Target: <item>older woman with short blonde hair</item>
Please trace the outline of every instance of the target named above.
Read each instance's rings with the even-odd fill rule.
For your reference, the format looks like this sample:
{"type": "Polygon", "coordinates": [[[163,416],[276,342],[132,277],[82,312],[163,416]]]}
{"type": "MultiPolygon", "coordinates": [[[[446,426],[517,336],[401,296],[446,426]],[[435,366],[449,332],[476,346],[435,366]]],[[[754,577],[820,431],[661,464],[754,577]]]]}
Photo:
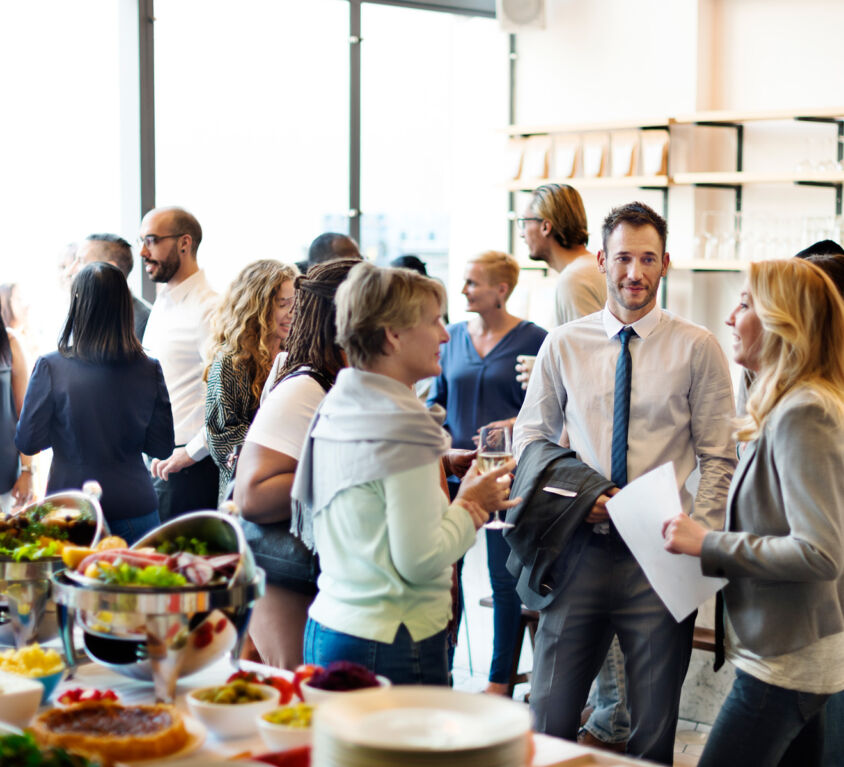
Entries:
{"type": "Polygon", "coordinates": [[[337,293],[337,339],[352,367],[342,370],[313,420],[295,477],[293,529],[319,553],[322,569],[317,597],[310,609],[305,638],[305,661],[322,665],[338,659],[358,662],[400,684],[446,684],[448,677],[446,654],[446,628],[451,612],[451,566],[474,543],[475,533],[493,510],[514,504],[506,498],[513,463],[481,476],[471,468],[455,501],[449,504],[439,485],[440,459],[451,444],[438,419],[416,398],[412,386],[420,379],[438,374],[440,345],[449,338],[440,318],[443,294],[440,284],[407,269],[382,269],[363,262],[354,268],[337,293]]]}

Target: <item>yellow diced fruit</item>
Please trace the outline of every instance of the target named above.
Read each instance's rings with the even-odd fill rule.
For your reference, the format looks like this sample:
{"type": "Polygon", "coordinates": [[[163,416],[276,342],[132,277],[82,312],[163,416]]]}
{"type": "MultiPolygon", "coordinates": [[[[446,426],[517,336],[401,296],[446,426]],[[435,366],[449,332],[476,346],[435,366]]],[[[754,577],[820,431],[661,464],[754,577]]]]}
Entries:
{"type": "Polygon", "coordinates": [[[84,574],[86,577],[93,578],[97,578],[99,574],[99,567],[98,563],[92,563],[87,566],[84,574]]]}
{"type": "Polygon", "coordinates": [[[81,562],[90,554],[93,553],[93,549],[66,544],[63,548],[61,553],[63,562],[69,569],[76,569],[81,562]]]}
{"type": "Polygon", "coordinates": [[[100,541],[95,547],[95,551],[101,551],[109,549],[122,548],[128,548],[128,542],[118,536],[107,536],[100,541]]]}

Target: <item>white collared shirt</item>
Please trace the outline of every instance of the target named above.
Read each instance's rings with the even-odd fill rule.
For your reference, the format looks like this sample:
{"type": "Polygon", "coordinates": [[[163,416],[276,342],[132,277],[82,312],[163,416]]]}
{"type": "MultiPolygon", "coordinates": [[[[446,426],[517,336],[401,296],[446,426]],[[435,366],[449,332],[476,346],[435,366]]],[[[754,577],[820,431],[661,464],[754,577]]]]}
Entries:
{"type": "MultiPolygon", "coordinates": [[[[632,379],[628,441],[628,476],[630,480],[673,460],[683,508],[710,529],[722,529],[729,485],[736,462],[731,420],[735,409],[728,363],[712,332],[657,307],[632,325],[636,335],[631,338],[632,379]],[[700,481],[694,501],[687,481],[700,463],[700,481]]],[[[514,451],[517,459],[528,442],[543,438],[559,443],[565,426],[570,446],[582,461],[608,478],[611,474],[611,453],[615,370],[620,348],[618,333],[625,326],[607,308],[564,325],[550,332],[539,352],[514,432],[514,451]]]]}
{"type": "Polygon", "coordinates": [[[204,426],[206,386],[202,376],[207,363],[207,346],[211,331],[211,317],[218,304],[218,296],[208,284],[203,271],[199,270],[172,289],[166,284],[161,288],[151,311],[144,335],[143,345],[150,355],[160,362],[170,397],[173,416],[176,446],[185,445],[190,458],[199,461],[209,454],[204,426]]]}

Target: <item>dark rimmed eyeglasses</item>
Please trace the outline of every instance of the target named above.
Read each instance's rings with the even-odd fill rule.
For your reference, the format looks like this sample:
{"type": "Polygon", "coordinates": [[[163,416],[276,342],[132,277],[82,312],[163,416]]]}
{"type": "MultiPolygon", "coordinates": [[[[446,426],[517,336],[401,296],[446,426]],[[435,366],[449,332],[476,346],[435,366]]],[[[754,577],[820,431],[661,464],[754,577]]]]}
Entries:
{"type": "Polygon", "coordinates": [[[138,237],[137,242],[138,246],[144,245],[148,248],[156,245],[159,241],[171,238],[177,238],[186,233],[179,233],[177,234],[162,235],[150,234],[138,237]]]}
{"type": "Polygon", "coordinates": [[[535,221],[539,222],[545,219],[537,217],[521,217],[515,219],[517,227],[520,232],[524,232],[526,226],[525,222],[530,221],[535,221]]]}

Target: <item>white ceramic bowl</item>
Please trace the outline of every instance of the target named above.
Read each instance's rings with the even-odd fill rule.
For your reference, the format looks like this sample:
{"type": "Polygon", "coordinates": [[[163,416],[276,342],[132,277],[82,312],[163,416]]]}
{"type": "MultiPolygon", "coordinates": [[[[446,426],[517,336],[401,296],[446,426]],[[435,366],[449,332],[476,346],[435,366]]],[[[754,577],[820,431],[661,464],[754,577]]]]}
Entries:
{"type": "MultiPolygon", "coordinates": [[[[311,687],[306,680],[300,684],[305,702],[316,704],[333,699],[338,695],[344,695],[350,692],[357,692],[358,690],[345,691],[329,690],[319,688],[311,687]]],[[[379,687],[383,688],[391,686],[390,680],[384,676],[378,675],[376,677],[379,683],[379,687]]],[[[365,690],[378,689],[374,687],[368,688],[360,688],[365,690]]]]}
{"type": "Polygon", "coordinates": [[[289,725],[270,722],[265,719],[263,715],[259,715],[257,722],[258,730],[266,746],[273,751],[282,751],[308,745],[312,743],[312,727],[294,727],[289,725]]]}
{"type": "Polygon", "coordinates": [[[41,681],[36,678],[29,678],[21,675],[8,672],[0,671],[0,721],[21,727],[26,726],[35,714],[40,704],[45,688],[41,681]]]}
{"type": "Polygon", "coordinates": [[[264,713],[278,707],[279,699],[279,691],[272,686],[266,685],[249,684],[248,687],[262,696],[261,700],[244,703],[213,703],[201,700],[196,696],[204,692],[224,685],[215,685],[190,691],[187,696],[188,707],[192,715],[199,719],[213,735],[220,739],[246,736],[255,733],[257,726],[256,720],[264,713]]]}

